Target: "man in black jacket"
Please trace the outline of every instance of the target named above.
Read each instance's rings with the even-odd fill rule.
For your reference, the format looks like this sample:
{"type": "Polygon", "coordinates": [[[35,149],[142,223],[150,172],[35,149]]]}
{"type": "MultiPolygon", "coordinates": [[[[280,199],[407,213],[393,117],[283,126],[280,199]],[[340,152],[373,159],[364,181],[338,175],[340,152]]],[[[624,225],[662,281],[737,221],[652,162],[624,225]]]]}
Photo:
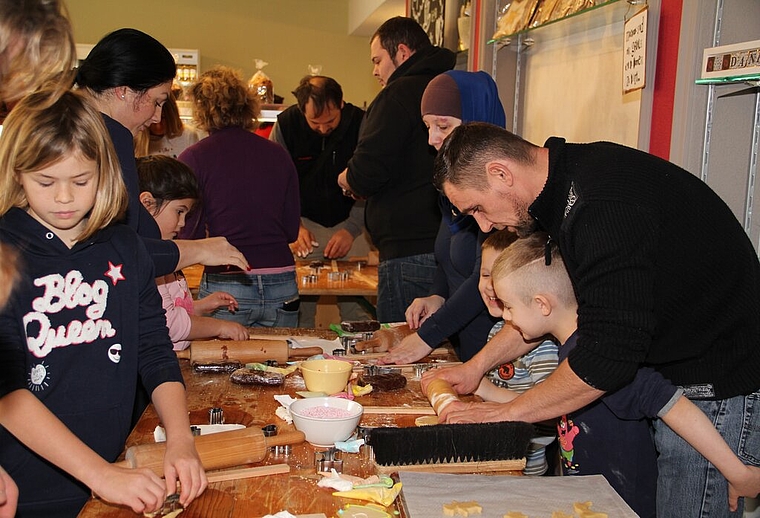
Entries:
{"type": "Polygon", "coordinates": [[[283,111],[278,117],[269,138],[285,147],[289,152],[297,168],[301,197],[301,213],[302,217],[298,240],[290,245],[297,257],[318,259],[315,249],[323,245],[320,256],[329,259],[338,259],[349,255],[367,255],[368,245],[363,235],[363,203],[356,203],[353,199],[345,197],[336,183],[337,176],[344,170],[356,147],[364,112],[359,108],[343,101],[342,87],[334,79],[323,76],[305,76],[294,92],[297,103],[283,111]]]}
{"type": "Polygon", "coordinates": [[[368,108],[356,150],[346,169],[338,178],[338,183],[347,194],[366,199],[365,223],[374,245],[378,248],[380,255],[377,316],[383,322],[405,321],[405,309],[415,298],[427,295],[436,270],[433,248],[440,221],[436,192],[431,181],[435,150],[428,145],[428,134],[421,117],[420,104],[422,95],[429,81],[437,75],[453,68],[456,56],[451,51],[433,46],[424,30],[412,18],[396,17],[385,21],[372,37],[370,44],[373,73],[384,88],[368,108]]]}
{"type": "MultiPolygon", "coordinates": [[[[289,246],[297,257],[308,259],[338,259],[348,256],[367,256],[369,245],[364,233],[364,204],[343,195],[336,181],[340,172],[344,170],[356,147],[364,114],[363,110],[343,100],[343,92],[339,83],[332,78],[324,76],[305,76],[293,93],[298,103],[283,111],[278,117],[269,138],[283,146],[290,153],[298,172],[301,197],[301,223],[298,239],[289,246]]],[[[357,320],[371,318],[353,297],[339,297],[339,304],[342,320],[357,320]]],[[[298,324],[303,327],[314,327],[316,301],[314,297],[302,297],[298,324]]]]}

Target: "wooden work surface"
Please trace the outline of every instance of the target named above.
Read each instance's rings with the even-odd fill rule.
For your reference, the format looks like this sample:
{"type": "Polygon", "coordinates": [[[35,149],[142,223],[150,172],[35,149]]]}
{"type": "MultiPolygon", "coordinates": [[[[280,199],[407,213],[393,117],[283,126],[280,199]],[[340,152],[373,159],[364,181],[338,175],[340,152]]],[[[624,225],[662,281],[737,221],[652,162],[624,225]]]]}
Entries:
{"type": "MultiPolygon", "coordinates": [[[[378,273],[378,266],[368,266],[351,261],[322,261],[324,266],[318,269],[309,266],[313,261],[297,260],[296,264],[297,278],[299,293],[303,295],[336,295],[373,297],[377,295],[378,273]],[[331,280],[330,276],[331,272],[348,272],[348,278],[340,280],[331,280]],[[309,278],[314,274],[316,278],[309,278]]],[[[203,271],[203,265],[192,265],[183,269],[190,290],[197,290],[203,271]]]]}
{"type": "MultiPolygon", "coordinates": [[[[320,450],[307,443],[292,446],[289,455],[270,455],[261,465],[288,463],[291,473],[212,483],[200,498],[195,501],[181,514],[181,518],[257,517],[285,510],[296,515],[323,513],[328,517],[337,516],[336,512],[348,503],[361,504],[367,503],[332,496],[332,490],[318,487],[316,482],[322,477],[317,474],[315,453],[320,450]]],[[[194,372],[186,359],[180,361],[187,388],[191,424],[208,424],[208,410],[213,407],[223,407],[226,422],[262,427],[268,424],[276,424],[281,432],[295,429],[274,415],[278,404],[272,396],[276,394],[287,394],[297,398],[296,391],[306,390],[299,371],[288,376],[284,385],[279,387],[247,386],[232,384],[226,374],[199,374],[194,372]]],[[[413,426],[415,417],[430,411],[429,404],[412,372],[406,388],[395,392],[374,393],[355,399],[367,408],[360,424],[368,426],[413,426]],[[389,414],[370,411],[377,406],[390,407],[418,407],[424,410],[419,414],[389,414]]],[[[343,454],[343,473],[363,477],[375,474],[376,470],[366,447],[362,447],[359,454],[343,454]]],[[[128,438],[126,446],[153,442],[153,432],[159,419],[150,405],[128,438]]],[[[129,509],[110,505],[97,499],[91,499],[79,515],[82,518],[133,517],[138,516],[129,509]]],[[[271,334],[286,335],[304,332],[299,329],[275,330],[271,334]]],[[[435,357],[436,361],[457,359],[450,350],[444,357],[440,352],[435,357]]],[[[256,328],[257,334],[267,333],[266,329],[256,328]]]]}
{"type": "Polygon", "coordinates": [[[362,265],[359,269],[358,263],[346,261],[323,261],[324,266],[318,269],[310,266],[313,261],[297,261],[296,265],[299,293],[303,295],[333,295],[373,297],[377,295],[378,275],[378,267],[362,265]],[[349,274],[347,279],[331,279],[331,274],[340,273],[349,274]]]}

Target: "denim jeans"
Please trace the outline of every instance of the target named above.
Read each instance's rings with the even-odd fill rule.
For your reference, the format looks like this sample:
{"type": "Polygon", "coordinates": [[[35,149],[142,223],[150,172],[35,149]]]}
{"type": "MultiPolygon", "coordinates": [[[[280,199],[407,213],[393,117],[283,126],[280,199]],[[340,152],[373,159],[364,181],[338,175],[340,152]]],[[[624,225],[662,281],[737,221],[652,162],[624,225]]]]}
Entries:
{"type": "Polygon", "coordinates": [[[233,314],[223,308],[216,310],[211,316],[237,322],[247,327],[296,327],[298,323],[298,312],[299,298],[295,271],[263,275],[249,274],[203,274],[199,288],[199,298],[204,297],[215,291],[226,291],[238,300],[239,310],[233,314]]]}
{"type": "MultiPolygon", "coordinates": [[[[729,517],[742,518],[744,501],[740,498],[738,512],[730,513],[727,506],[728,484],[721,474],[687,443],[659,419],[654,421],[656,446],[659,453],[658,466],[657,515],[662,518],[729,517]]],[[[750,395],[715,401],[692,401],[708,416],[730,447],[745,464],[760,466],[760,391],[750,395]]]]}
{"type": "Polygon", "coordinates": [[[378,293],[377,316],[378,320],[385,323],[405,321],[405,312],[407,308],[415,298],[428,296],[436,270],[435,256],[431,253],[381,261],[378,268],[378,293]]]}

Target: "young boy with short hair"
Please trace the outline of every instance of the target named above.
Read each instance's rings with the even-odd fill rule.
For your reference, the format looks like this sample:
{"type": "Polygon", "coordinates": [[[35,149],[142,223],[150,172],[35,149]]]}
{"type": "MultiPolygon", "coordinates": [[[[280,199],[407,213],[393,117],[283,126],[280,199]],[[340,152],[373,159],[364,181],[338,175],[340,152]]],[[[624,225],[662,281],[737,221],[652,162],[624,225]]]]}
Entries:
{"type": "MultiPolygon", "coordinates": [[[[737,498],[743,496],[755,496],[760,490],[760,468],[744,465],[728,446],[703,412],[686,398],[679,387],[674,386],[653,369],[642,367],[631,384],[598,400],[578,411],[561,417],[558,424],[564,474],[602,474],[640,516],[655,516],[656,471],[655,452],[647,418],[660,418],[715,466],[729,482],[729,509],[736,510],[737,498]]],[[[535,233],[526,238],[517,240],[505,250],[495,262],[492,271],[492,279],[498,298],[503,305],[504,318],[512,323],[528,342],[550,334],[560,341],[559,359],[564,361],[575,344],[577,324],[577,304],[572,285],[557,247],[544,233],[535,233]]]]}
{"type": "MultiPolygon", "coordinates": [[[[550,338],[537,343],[534,349],[510,362],[497,366],[486,374],[475,393],[485,400],[505,402],[514,399],[521,393],[541,382],[556,369],[558,362],[558,353],[557,346],[550,338]]],[[[507,230],[500,230],[490,234],[481,245],[481,258],[480,277],[478,287],[482,298],[490,315],[499,319],[488,334],[488,341],[506,325],[502,317],[502,307],[496,296],[491,279],[491,271],[496,258],[514,242],[517,235],[507,230]]],[[[543,475],[549,468],[545,447],[556,439],[555,425],[543,423],[537,426],[538,436],[532,440],[526,456],[526,465],[523,471],[525,475],[543,475]]]]}

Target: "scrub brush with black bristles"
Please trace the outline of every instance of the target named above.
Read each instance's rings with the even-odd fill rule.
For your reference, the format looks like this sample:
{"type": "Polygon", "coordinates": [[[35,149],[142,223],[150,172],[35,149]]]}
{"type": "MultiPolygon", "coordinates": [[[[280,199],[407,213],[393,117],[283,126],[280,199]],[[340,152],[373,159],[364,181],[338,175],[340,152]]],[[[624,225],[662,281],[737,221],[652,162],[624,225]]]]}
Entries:
{"type": "Polygon", "coordinates": [[[471,463],[524,459],[531,439],[535,433],[533,425],[525,422],[505,421],[506,422],[467,424],[441,424],[429,426],[401,428],[374,428],[369,431],[368,444],[372,446],[376,464],[383,466],[395,465],[402,466],[422,464],[471,463]]]}

